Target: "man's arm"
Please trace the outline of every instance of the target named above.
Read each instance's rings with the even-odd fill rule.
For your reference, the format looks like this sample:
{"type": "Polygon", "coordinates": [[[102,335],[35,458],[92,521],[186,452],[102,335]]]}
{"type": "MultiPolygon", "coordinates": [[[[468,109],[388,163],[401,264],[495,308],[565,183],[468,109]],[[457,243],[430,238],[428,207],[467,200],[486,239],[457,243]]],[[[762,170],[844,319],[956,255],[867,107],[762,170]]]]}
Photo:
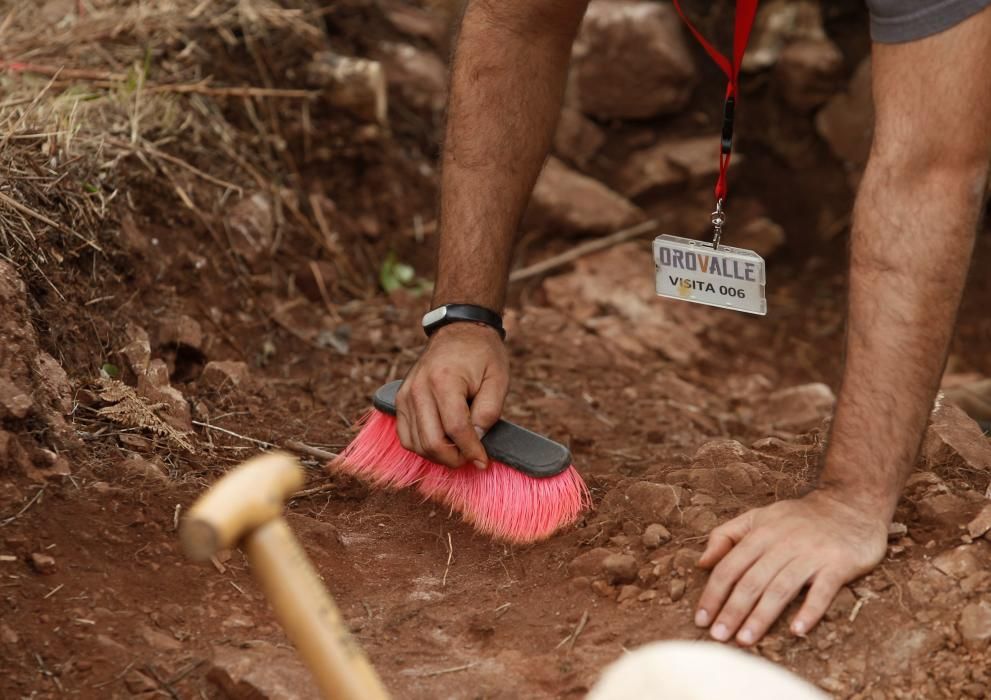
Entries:
{"type": "MultiPolygon", "coordinates": [[[[442,158],[439,247],[434,304],[470,303],[501,311],[504,304],[512,250],[520,218],[547,153],[560,109],[573,40],[588,0],[470,0],[463,18],[454,56],[446,134],[442,158]]],[[[483,469],[489,461],[479,438],[498,419],[508,387],[508,358],[498,335],[489,327],[457,322],[439,329],[404,382],[397,398],[398,431],[403,446],[453,468],[471,461],[483,469]]]]}
{"type": "Polygon", "coordinates": [[[823,470],[817,489],[804,498],[751,511],[714,530],[699,565],[714,568],[698,607],[696,621],[720,641],[734,636],[744,645],[756,642],[806,583],[811,587],[790,628],[802,635],[817,623],[842,585],[870,570],[882,559],[886,548],[886,529],[916,456],[941,377],[972,252],[975,231],[986,189],[991,137],[991,7],[950,30],[913,43],[874,46],[873,65],[876,118],[874,143],[855,206],[852,242],[846,365],[823,470]]]}

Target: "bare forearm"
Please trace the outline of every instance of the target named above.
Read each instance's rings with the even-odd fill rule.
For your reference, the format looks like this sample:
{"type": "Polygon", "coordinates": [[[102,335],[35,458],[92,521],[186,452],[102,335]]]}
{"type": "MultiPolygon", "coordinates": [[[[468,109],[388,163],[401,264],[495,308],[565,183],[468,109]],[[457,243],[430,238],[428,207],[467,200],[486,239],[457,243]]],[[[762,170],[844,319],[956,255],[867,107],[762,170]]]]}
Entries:
{"type": "Polygon", "coordinates": [[[988,88],[991,10],[951,30],[911,43],[875,46],[873,58],[876,123],[872,152],[855,205],[851,252],[849,310],[845,369],[821,482],[839,490],[845,500],[890,519],[917,454],[940,381],[972,253],[975,231],[986,189],[991,143],[991,124],[983,116],[991,107],[991,92],[988,88]]]}
{"type": "Polygon", "coordinates": [[[546,154],[560,108],[572,42],[587,0],[472,0],[468,5],[460,33],[453,66],[449,112],[442,162],[440,233],[437,278],[433,303],[469,302],[499,310],[503,307],[512,249],[519,221],[546,154]]]}
{"type": "Polygon", "coordinates": [[[906,478],[914,463],[922,435],[937,392],[972,251],[979,196],[975,181],[939,174],[918,178],[903,173],[885,172],[882,164],[866,175],[857,206],[851,252],[849,319],[845,370],[822,481],[826,485],[838,485],[890,518],[906,478]]]}

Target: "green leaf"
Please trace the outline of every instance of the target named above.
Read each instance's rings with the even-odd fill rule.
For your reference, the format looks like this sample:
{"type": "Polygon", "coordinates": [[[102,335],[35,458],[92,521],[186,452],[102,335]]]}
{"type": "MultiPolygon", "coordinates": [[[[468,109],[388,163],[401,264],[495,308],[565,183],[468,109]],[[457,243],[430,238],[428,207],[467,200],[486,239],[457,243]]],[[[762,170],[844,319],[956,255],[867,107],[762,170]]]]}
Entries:
{"type": "Polygon", "coordinates": [[[115,378],[119,377],[120,373],[120,369],[116,365],[109,363],[104,363],[100,369],[102,375],[105,375],[110,378],[115,378]]]}

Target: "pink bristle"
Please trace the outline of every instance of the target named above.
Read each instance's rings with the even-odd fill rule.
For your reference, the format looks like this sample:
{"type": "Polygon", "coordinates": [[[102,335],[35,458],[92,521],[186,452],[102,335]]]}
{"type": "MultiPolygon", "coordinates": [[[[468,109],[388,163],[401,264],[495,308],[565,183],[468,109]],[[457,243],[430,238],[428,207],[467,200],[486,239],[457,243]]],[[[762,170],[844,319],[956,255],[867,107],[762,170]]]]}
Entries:
{"type": "Polygon", "coordinates": [[[590,504],[590,494],[582,478],[573,466],[552,477],[538,478],[530,477],[500,462],[492,462],[485,471],[469,466],[453,469],[432,462],[402,447],[397,435],[395,417],[373,409],[360,420],[360,432],[332,464],[332,468],[346,472],[380,487],[399,489],[415,485],[424,496],[443,503],[462,514],[464,520],[481,532],[498,539],[521,544],[541,540],[575,521],[590,504]]]}
{"type": "Polygon", "coordinates": [[[332,464],[332,468],[344,471],[380,487],[400,489],[413,485],[422,478],[433,464],[424,458],[402,447],[397,435],[395,416],[373,409],[361,419],[359,433],[332,464]]]}
{"type": "Polygon", "coordinates": [[[486,470],[479,470],[470,466],[452,470],[432,465],[418,485],[418,490],[429,498],[443,502],[462,514],[464,519],[480,531],[497,539],[518,543],[530,543],[548,537],[561,528],[574,522],[590,504],[590,494],[582,478],[572,465],[554,477],[536,478],[528,476],[500,462],[492,462],[486,470]]]}

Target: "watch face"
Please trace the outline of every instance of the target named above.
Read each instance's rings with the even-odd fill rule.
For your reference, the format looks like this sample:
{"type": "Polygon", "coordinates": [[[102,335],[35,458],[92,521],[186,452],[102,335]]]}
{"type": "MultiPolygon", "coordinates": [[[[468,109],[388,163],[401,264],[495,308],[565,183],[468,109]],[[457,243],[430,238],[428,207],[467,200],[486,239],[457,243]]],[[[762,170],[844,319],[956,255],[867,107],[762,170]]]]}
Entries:
{"type": "Polygon", "coordinates": [[[445,318],[447,314],[447,306],[443,306],[433,309],[425,314],[422,319],[422,325],[424,328],[428,328],[445,318]]]}

